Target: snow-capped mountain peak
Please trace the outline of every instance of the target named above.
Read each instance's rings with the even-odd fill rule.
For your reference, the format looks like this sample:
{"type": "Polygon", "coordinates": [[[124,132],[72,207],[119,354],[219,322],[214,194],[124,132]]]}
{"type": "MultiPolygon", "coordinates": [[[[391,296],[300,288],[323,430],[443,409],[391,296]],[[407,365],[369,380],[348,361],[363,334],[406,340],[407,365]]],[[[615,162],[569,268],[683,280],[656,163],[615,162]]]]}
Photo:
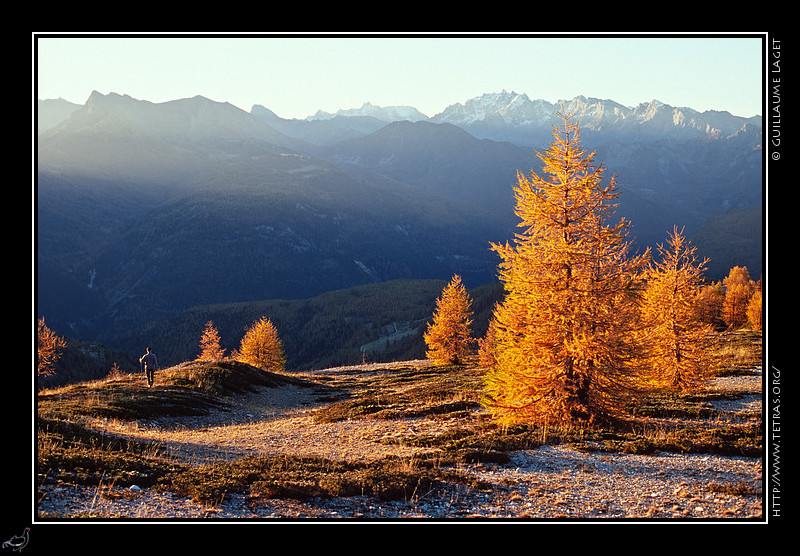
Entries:
{"type": "Polygon", "coordinates": [[[365,102],[360,108],[346,109],[341,109],[333,114],[320,110],[312,116],[305,119],[310,120],[327,120],[332,119],[337,116],[354,117],[364,116],[374,118],[388,123],[396,121],[409,121],[413,122],[425,120],[429,118],[413,107],[407,106],[393,106],[383,107],[375,105],[369,102],[365,102]]]}
{"type": "Polygon", "coordinates": [[[524,93],[510,92],[503,90],[495,93],[488,93],[468,100],[463,104],[454,104],[449,106],[441,113],[433,117],[431,121],[451,123],[455,125],[465,125],[478,124],[485,121],[494,120],[500,123],[513,126],[540,125],[547,119],[552,111],[552,105],[542,100],[533,101],[524,93]]]}

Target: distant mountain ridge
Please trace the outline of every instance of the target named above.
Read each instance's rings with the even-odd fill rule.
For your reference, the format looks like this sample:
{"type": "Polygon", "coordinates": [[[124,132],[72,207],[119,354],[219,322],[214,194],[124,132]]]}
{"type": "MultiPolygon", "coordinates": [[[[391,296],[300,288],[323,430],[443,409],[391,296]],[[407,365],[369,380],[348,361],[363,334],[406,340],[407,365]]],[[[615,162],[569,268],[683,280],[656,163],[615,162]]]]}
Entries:
{"type": "MultiPolygon", "coordinates": [[[[137,100],[126,95],[93,93],[82,107],[62,101],[39,101],[37,145],[37,310],[53,328],[82,339],[99,340],[124,334],[154,319],[164,319],[198,305],[304,298],[364,284],[399,279],[446,279],[459,272],[471,288],[496,280],[496,261],[488,242],[501,241],[515,233],[513,189],[517,171],[527,172],[539,163],[534,152],[550,143],[555,106],[505,91],[452,106],[430,119],[387,121],[401,114],[415,114],[407,108],[369,106],[304,120],[285,120],[258,104],[250,112],[199,96],[162,103],[137,100]]],[[[741,119],[724,113],[698,113],[653,102],[630,109],[609,101],[577,97],[571,101],[585,141],[598,150],[598,160],[617,176],[621,189],[619,213],[632,220],[634,237],[642,247],[663,241],[674,224],[685,225],[689,234],[717,215],[761,205],[762,156],[760,118],[741,119]]],[[[734,258],[760,274],[761,247],[740,241],[734,258]]],[[[704,228],[704,242],[729,261],[724,245],[713,238],[719,227],[704,228]]]]}
{"type": "Polygon", "coordinates": [[[365,102],[360,108],[354,109],[341,109],[333,114],[322,111],[317,111],[313,116],[309,116],[306,120],[329,120],[338,116],[345,117],[371,117],[387,123],[398,121],[409,121],[414,122],[428,119],[426,116],[415,108],[410,106],[398,106],[382,107],[374,105],[369,102],[365,102]]]}
{"type": "MultiPolygon", "coordinates": [[[[329,122],[337,120],[359,120],[372,123],[362,125],[362,133],[367,134],[388,123],[399,121],[447,123],[460,127],[477,136],[503,141],[513,137],[525,137],[516,132],[524,128],[537,143],[523,143],[536,147],[539,143],[539,132],[544,131],[549,136],[553,125],[558,123],[558,112],[571,113],[580,122],[582,130],[588,135],[601,130],[605,133],[613,133],[614,138],[675,137],[686,138],[706,136],[728,137],[748,126],[760,129],[763,124],[760,114],[749,117],[734,116],[728,112],[711,110],[700,112],[688,107],[674,107],[654,99],[629,108],[615,101],[580,96],[554,103],[539,99],[533,100],[524,93],[503,91],[494,93],[487,93],[460,103],[451,104],[440,113],[430,117],[411,106],[377,106],[367,102],[358,108],[341,109],[334,113],[320,111],[302,120],[288,120],[281,118],[262,105],[254,105],[249,112],[270,123],[287,122],[303,125],[313,122],[329,122]]],[[[64,101],[40,100],[38,104],[39,119],[51,127],[65,118],[65,110],[77,110],[80,106],[64,101]]],[[[97,101],[102,95],[94,92],[87,102],[97,101]]],[[[47,129],[40,125],[39,132],[47,129]]]]}
{"type": "Polygon", "coordinates": [[[729,137],[748,125],[761,128],[763,119],[759,116],[744,118],[725,112],[711,111],[699,112],[690,108],[677,108],[655,100],[628,107],[614,101],[578,96],[572,99],[552,103],[542,100],[532,100],[525,94],[503,91],[474,98],[464,103],[450,106],[430,120],[436,122],[447,122],[461,127],[479,137],[536,145],[548,140],[553,125],[558,124],[558,113],[572,114],[580,124],[583,137],[593,144],[600,139],[606,141],[613,139],[626,141],[659,138],[685,139],[703,137],[729,137]]]}

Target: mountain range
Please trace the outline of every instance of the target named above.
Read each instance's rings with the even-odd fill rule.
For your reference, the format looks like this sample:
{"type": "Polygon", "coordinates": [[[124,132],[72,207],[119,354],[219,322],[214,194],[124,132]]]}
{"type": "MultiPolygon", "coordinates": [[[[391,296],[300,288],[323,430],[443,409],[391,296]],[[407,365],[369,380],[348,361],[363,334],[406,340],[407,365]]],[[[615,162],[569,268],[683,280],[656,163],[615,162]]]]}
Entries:
{"type": "Polygon", "coordinates": [[[318,113],[306,119],[283,119],[262,105],[248,111],[199,96],[157,104],[123,95],[93,93],[83,106],[52,99],[37,102],[36,251],[37,311],[53,328],[77,338],[111,341],[157,319],[169,319],[191,307],[268,300],[309,298],[326,292],[397,279],[447,279],[458,272],[471,288],[496,281],[496,260],[488,242],[505,240],[515,233],[513,188],[518,171],[538,170],[536,151],[547,147],[560,110],[572,113],[580,125],[582,141],[617,178],[621,191],[618,214],[632,220],[632,237],[640,249],[664,241],[672,225],[685,226],[716,259],[747,266],[756,278],[761,272],[762,135],[761,117],[743,118],[723,112],[699,112],[652,101],[628,108],[612,101],[580,97],[554,104],[503,91],[452,105],[430,118],[411,107],[379,107],[369,104],[334,114],[318,113]],[[729,234],[736,233],[736,253],[725,250],[729,234]]]}

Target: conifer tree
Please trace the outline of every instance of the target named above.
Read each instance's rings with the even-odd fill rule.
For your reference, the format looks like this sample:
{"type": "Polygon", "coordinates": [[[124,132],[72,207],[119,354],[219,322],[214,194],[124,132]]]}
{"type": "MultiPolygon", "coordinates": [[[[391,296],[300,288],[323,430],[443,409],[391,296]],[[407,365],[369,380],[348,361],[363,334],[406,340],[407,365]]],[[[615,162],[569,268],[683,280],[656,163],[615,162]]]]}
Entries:
{"type": "Polygon", "coordinates": [[[40,317],[37,323],[37,376],[48,376],[55,373],[55,366],[66,343],[61,337],[46,326],[44,317],[40,317]]]}
{"type": "Polygon", "coordinates": [[[723,285],[725,289],[725,296],[722,311],[723,320],[731,328],[739,328],[743,326],[747,323],[747,305],[754,290],[754,285],[750,278],[749,272],[747,267],[734,266],[730,271],[728,275],[723,281],[723,285]]]}
{"type": "Polygon", "coordinates": [[[224,358],[224,354],[225,350],[220,347],[220,337],[212,321],[208,321],[205,326],[200,343],[200,349],[201,351],[197,358],[198,360],[203,361],[216,360],[224,358]]]}
{"type": "Polygon", "coordinates": [[[755,284],[755,289],[748,303],[746,311],[749,325],[753,330],[760,331],[762,330],[762,292],[761,279],[755,284]]]}
{"type": "Polygon", "coordinates": [[[437,300],[437,307],[425,333],[424,339],[428,348],[426,356],[438,364],[460,364],[470,352],[472,340],[470,327],[472,323],[471,299],[462,283],[460,275],[455,275],[437,300]]]}
{"type": "Polygon", "coordinates": [[[247,330],[234,357],[236,359],[267,371],[283,371],[286,360],[283,349],[283,345],[279,337],[277,329],[268,317],[262,317],[247,330]]]}
{"type": "Polygon", "coordinates": [[[653,386],[681,391],[691,391],[700,386],[712,370],[714,364],[709,351],[714,329],[700,320],[696,307],[699,288],[708,259],[698,260],[696,250],[676,227],[669,236],[667,245],[658,245],[660,259],[652,261],[645,274],[646,283],[641,302],[641,314],[643,322],[643,345],[645,345],[653,386]]]}
{"type": "Polygon", "coordinates": [[[495,365],[496,361],[495,355],[496,329],[496,324],[494,319],[491,319],[485,334],[478,342],[479,346],[478,355],[478,364],[485,367],[491,367],[495,365]]]}
{"type": "Polygon", "coordinates": [[[637,384],[635,349],[631,328],[635,322],[634,281],[648,255],[629,256],[630,244],[627,240],[628,222],[623,219],[610,225],[618,194],[615,177],[603,183],[604,167],[593,163],[595,152],[588,153],[581,148],[578,125],[563,115],[563,125],[554,127],[554,141],[539,156],[543,163],[543,175],[518,173],[518,184],[515,190],[519,231],[513,244],[492,244],[495,251],[501,256],[500,277],[505,287],[505,298],[495,311],[496,365],[486,374],[486,405],[500,423],[539,422],[586,424],[617,412],[630,397],[637,384]]]}
{"type": "Polygon", "coordinates": [[[724,289],[721,282],[717,281],[707,285],[700,286],[696,300],[695,308],[698,320],[705,324],[713,325],[716,328],[724,328],[724,323],[722,320],[722,310],[725,294],[724,289]]]}

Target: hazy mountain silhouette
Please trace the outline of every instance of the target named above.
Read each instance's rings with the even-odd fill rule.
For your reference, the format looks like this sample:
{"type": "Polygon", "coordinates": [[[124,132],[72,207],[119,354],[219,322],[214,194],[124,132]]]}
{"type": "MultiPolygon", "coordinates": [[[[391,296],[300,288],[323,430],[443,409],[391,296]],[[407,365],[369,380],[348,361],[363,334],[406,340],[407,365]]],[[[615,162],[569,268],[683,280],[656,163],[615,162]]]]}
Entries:
{"type": "MultiPolygon", "coordinates": [[[[39,102],[37,150],[37,310],[54,329],[85,339],[104,339],[198,305],[312,297],[323,292],[394,279],[449,279],[458,272],[471,288],[495,280],[497,260],[487,247],[514,234],[513,193],[517,170],[539,169],[535,152],[550,143],[555,106],[514,94],[491,95],[424,120],[387,122],[379,107],[367,106],[369,114],[349,110],[320,119],[283,120],[262,106],[249,112],[200,97],[155,104],[122,95],[93,93],[84,106],[39,102]]],[[[662,242],[675,223],[692,232],[722,213],[761,205],[761,118],[745,120],[721,113],[698,113],[653,102],[629,109],[612,102],[578,97],[571,102],[599,161],[617,176],[622,191],[619,212],[633,221],[633,234],[641,246],[662,242]]],[[[760,265],[761,245],[737,246],[737,264],[760,265]]],[[[722,250],[725,244],[713,241],[714,226],[705,229],[704,244],[722,250]]]]}

